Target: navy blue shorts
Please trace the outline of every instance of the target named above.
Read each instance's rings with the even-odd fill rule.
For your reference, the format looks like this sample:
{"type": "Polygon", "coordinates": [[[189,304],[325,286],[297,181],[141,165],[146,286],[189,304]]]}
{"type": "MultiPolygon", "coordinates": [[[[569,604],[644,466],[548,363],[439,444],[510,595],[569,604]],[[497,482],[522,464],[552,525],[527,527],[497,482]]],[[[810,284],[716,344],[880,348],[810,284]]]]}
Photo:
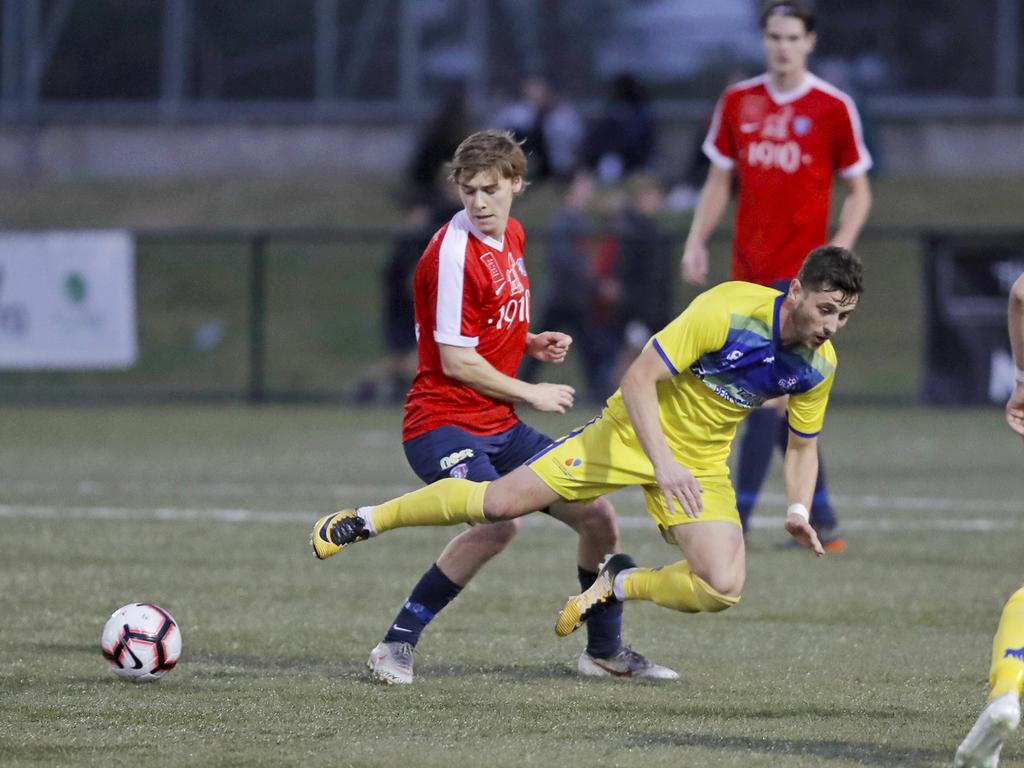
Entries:
{"type": "Polygon", "coordinates": [[[479,481],[490,481],[509,473],[552,443],[552,439],[520,421],[512,428],[496,435],[480,436],[452,426],[439,427],[404,443],[405,454],[410,465],[423,482],[428,484],[447,477],[453,477],[479,481]]]}

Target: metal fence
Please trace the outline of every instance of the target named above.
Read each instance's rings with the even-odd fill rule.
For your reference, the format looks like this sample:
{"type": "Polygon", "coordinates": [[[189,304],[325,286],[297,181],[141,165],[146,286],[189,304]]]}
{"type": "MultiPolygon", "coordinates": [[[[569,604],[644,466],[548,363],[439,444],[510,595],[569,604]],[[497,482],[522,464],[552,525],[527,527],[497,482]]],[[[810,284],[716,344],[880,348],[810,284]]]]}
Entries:
{"type": "MultiPolygon", "coordinates": [[[[136,233],[136,295],[139,360],[132,369],[121,371],[42,372],[0,372],[0,402],[118,402],[141,401],[340,402],[349,399],[362,374],[385,354],[380,275],[395,233],[378,230],[296,229],[192,230],[136,233]]],[[[922,392],[926,331],[922,241],[927,233],[915,228],[877,227],[864,231],[858,247],[867,267],[867,290],[859,308],[837,343],[842,363],[834,394],[840,400],[904,403],[917,400],[922,392]]],[[[534,324],[548,287],[544,266],[546,234],[532,231],[528,259],[534,294],[534,324]]],[[[711,281],[726,279],[729,244],[725,231],[710,244],[715,258],[711,281]]],[[[572,360],[568,366],[547,368],[545,376],[579,385],[582,376],[572,360]]],[[[675,304],[681,309],[698,291],[676,283],[675,304]]],[[[681,247],[686,232],[673,230],[665,234],[681,247]]]]}
{"type": "MultiPolygon", "coordinates": [[[[455,85],[465,90],[477,117],[514,92],[525,75],[544,75],[586,111],[602,100],[610,77],[629,70],[648,86],[661,114],[700,119],[732,71],[761,68],[757,16],[760,0],[301,0],[284,4],[267,0],[88,0],[3,0],[0,18],[0,118],[9,121],[71,120],[233,120],[259,118],[291,121],[386,119],[405,121],[423,116],[455,85]]],[[[873,0],[820,0],[819,44],[813,65],[864,100],[878,114],[958,114],[965,110],[1022,113],[1022,0],[993,0],[884,3],[873,0]]]]}

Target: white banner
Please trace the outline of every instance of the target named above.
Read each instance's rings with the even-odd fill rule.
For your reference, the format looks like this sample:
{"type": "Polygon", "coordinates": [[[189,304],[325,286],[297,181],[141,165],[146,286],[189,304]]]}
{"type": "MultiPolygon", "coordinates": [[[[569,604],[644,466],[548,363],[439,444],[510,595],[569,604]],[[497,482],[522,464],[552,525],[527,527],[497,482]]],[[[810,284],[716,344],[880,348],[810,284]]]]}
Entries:
{"type": "Polygon", "coordinates": [[[135,364],[137,356],[136,314],[134,283],[134,243],[130,233],[121,231],[0,232],[0,369],[71,369],[126,368],[135,364]]]}

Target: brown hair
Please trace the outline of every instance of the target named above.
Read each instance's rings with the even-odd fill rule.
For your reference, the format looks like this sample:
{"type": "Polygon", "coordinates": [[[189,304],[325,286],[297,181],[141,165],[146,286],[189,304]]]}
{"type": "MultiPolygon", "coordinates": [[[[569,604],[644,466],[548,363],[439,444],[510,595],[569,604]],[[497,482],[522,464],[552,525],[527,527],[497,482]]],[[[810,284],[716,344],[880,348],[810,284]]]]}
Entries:
{"type": "Polygon", "coordinates": [[[863,266],[859,257],[851,250],[836,246],[824,246],[812,250],[806,258],[797,277],[803,287],[812,291],[841,291],[844,300],[859,295],[863,292],[863,266]]]}
{"type": "Polygon", "coordinates": [[[524,180],[524,188],[527,170],[527,159],[520,143],[510,131],[486,130],[470,134],[457,148],[449,167],[448,180],[457,183],[464,172],[470,177],[482,171],[495,171],[500,177],[512,179],[518,177],[524,180]]]}
{"type": "Polygon", "coordinates": [[[765,30],[768,18],[775,16],[779,16],[796,18],[802,21],[807,33],[814,32],[816,23],[816,14],[811,6],[800,0],[769,0],[763,4],[760,16],[760,28],[765,30]]]}

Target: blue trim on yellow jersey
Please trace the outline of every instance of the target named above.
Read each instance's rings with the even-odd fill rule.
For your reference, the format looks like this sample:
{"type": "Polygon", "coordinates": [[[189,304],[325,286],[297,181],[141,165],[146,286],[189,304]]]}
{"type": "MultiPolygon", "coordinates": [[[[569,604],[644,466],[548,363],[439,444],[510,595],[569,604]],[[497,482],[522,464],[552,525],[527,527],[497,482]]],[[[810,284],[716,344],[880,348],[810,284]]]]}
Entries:
{"type": "Polygon", "coordinates": [[[659,343],[657,339],[653,339],[653,346],[659,354],[674,377],[680,373],[675,367],[659,343]]]}
{"type": "Polygon", "coordinates": [[[731,314],[725,341],[721,348],[702,354],[688,369],[722,399],[746,409],[758,408],[766,401],[783,395],[803,393],[820,384],[831,371],[831,367],[826,360],[812,350],[796,345],[785,346],[781,343],[780,314],[786,294],[780,294],[773,300],[771,332],[766,323],[755,316],[740,314],[731,314]]]}
{"type": "Polygon", "coordinates": [[[780,313],[783,302],[787,293],[783,293],[777,297],[774,303],[773,314],[773,321],[772,334],[773,348],[777,349],[780,345],[780,313]]]}
{"type": "Polygon", "coordinates": [[[526,461],[526,465],[529,465],[541,458],[549,452],[571,438],[576,436],[589,426],[595,423],[602,416],[598,415],[590,420],[580,427],[575,429],[566,435],[553,442],[526,461]]]}

